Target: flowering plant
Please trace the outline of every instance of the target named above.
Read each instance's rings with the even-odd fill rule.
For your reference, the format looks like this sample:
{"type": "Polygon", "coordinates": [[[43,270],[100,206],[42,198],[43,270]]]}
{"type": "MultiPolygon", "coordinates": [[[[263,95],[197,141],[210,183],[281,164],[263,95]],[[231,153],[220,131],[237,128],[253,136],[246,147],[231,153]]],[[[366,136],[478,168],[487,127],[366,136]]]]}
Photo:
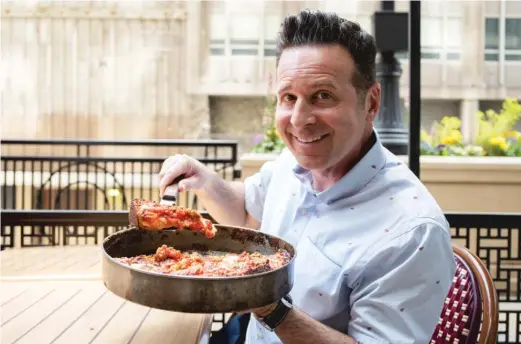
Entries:
{"type": "Polygon", "coordinates": [[[264,112],[264,117],[263,124],[265,128],[263,134],[259,135],[254,138],[255,142],[255,146],[253,147],[252,151],[258,153],[279,153],[283,150],[285,146],[284,142],[281,137],[277,130],[275,123],[275,115],[276,105],[277,101],[275,97],[270,97],[267,101],[267,105],[264,112]]]}
{"type": "Polygon", "coordinates": [[[497,113],[493,110],[481,111],[477,113],[478,123],[478,131],[473,144],[466,144],[462,141],[462,137],[460,129],[461,121],[456,117],[444,117],[441,121],[441,123],[435,122],[429,133],[422,129],[420,138],[421,142],[420,150],[422,155],[438,155],[445,156],[449,155],[458,156],[521,156],[521,133],[513,130],[514,125],[521,117],[521,106],[515,99],[507,98],[503,104],[501,111],[497,113]]]}
{"type": "Polygon", "coordinates": [[[507,98],[504,102],[499,114],[492,110],[488,110],[484,113],[480,111],[477,114],[479,126],[477,135],[475,139],[476,143],[484,148],[488,155],[495,156],[520,156],[519,151],[521,136],[519,132],[513,130],[514,126],[521,117],[521,105],[515,99],[507,98]]]}
{"type": "Polygon", "coordinates": [[[420,148],[421,155],[455,156],[476,156],[483,155],[483,150],[481,147],[473,145],[465,145],[462,140],[462,135],[460,130],[461,122],[457,117],[450,117],[444,116],[439,124],[436,120],[429,133],[423,129],[421,130],[420,139],[421,143],[420,148]]]}

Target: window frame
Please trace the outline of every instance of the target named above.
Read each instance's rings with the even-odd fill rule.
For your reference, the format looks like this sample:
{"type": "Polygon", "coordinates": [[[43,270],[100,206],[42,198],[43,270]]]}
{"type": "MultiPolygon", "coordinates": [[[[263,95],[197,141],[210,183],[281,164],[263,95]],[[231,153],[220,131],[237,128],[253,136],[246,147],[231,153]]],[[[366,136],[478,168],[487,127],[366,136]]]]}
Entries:
{"type": "MultiPolygon", "coordinates": [[[[462,25],[463,17],[461,14],[450,14],[445,11],[442,15],[422,15],[422,20],[424,23],[426,18],[435,19],[440,21],[441,30],[440,34],[441,38],[441,45],[438,47],[431,47],[425,46],[422,39],[421,54],[421,59],[428,61],[440,61],[446,63],[460,63],[462,58],[462,51],[461,47],[449,47],[448,44],[447,37],[450,33],[448,30],[448,20],[458,20],[462,25]],[[424,54],[438,54],[438,58],[432,58],[424,57],[424,54]],[[457,54],[457,58],[449,58],[450,54],[457,54]]],[[[460,42],[462,39],[461,35],[462,33],[462,29],[460,25],[460,42]]],[[[426,28],[423,24],[422,31],[426,28]]]]}
{"type": "MultiPolygon", "coordinates": [[[[484,21],[484,30],[483,34],[485,43],[483,48],[484,50],[484,58],[485,63],[492,64],[499,63],[502,59],[505,64],[521,64],[521,49],[508,49],[505,42],[506,38],[506,31],[501,29],[501,25],[500,16],[485,16],[484,21]],[[498,40],[498,48],[487,48],[486,44],[487,30],[487,20],[491,20],[489,19],[495,20],[497,24],[498,40]],[[497,59],[491,60],[492,59],[487,59],[487,55],[491,55],[493,54],[497,55],[497,59]],[[519,56],[519,59],[507,59],[508,55],[519,56]],[[501,38],[501,34],[503,30],[505,37],[501,38]]],[[[506,28],[506,24],[508,20],[517,20],[521,21],[521,16],[517,15],[505,15],[504,27],[506,28]]]]}

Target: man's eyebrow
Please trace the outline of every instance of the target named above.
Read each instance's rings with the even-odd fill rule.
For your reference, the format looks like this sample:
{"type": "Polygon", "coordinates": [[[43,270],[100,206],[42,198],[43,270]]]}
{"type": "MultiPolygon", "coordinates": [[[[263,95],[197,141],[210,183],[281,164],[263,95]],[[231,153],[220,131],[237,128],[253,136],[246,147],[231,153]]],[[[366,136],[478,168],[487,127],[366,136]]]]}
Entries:
{"type": "Polygon", "coordinates": [[[332,88],[336,88],[332,81],[319,81],[312,84],[311,87],[315,88],[328,87],[332,88]]]}
{"type": "MultiPolygon", "coordinates": [[[[336,88],[333,82],[329,81],[317,81],[319,82],[315,82],[310,85],[313,88],[319,88],[323,87],[336,88]]],[[[279,93],[284,92],[292,88],[291,84],[284,84],[278,91],[279,93]]]]}

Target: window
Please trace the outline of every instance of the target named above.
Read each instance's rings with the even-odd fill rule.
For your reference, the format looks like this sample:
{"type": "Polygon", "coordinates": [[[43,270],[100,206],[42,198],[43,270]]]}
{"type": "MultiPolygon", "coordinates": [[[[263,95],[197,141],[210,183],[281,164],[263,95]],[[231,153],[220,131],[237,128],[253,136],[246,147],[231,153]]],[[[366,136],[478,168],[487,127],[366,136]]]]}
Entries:
{"type": "Polygon", "coordinates": [[[443,17],[426,17],[422,18],[421,39],[422,46],[421,53],[422,59],[437,59],[456,60],[460,60],[461,38],[461,17],[448,17],[444,19],[443,17]]]}
{"type": "Polygon", "coordinates": [[[505,60],[511,60],[521,61],[521,18],[516,19],[512,18],[507,18],[505,24],[505,60]]]}
{"type": "Polygon", "coordinates": [[[241,13],[236,15],[232,15],[230,18],[230,28],[229,32],[230,36],[230,46],[232,55],[251,55],[255,56],[259,54],[259,38],[260,20],[259,16],[252,13],[241,13]]]}
{"type": "Polygon", "coordinates": [[[209,1],[205,2],[210,43],[208,48],[211,56],[242,56],[273,57],[276,53],[275,48],[276,36],[283,18],[290,13],[295,13],[298,9],[309,8],[317,8],[318,1],[278,1],[248,0],[247,7],[243,1],[229,0],[222,1],[209,1]]]}
{"type": "Polygon", "coordinates": [[[500,22],[498,18],[485,18],[485,61],[498,61],[500,52],[504,50],[503,54],[506,61],[521,61],[521,18],[505,18],[505,30],[504,49],[501,49],[500,44],[500,22]]]}
{"type": "Polygon", "coordinates": [[[441,55],[442,45],[442,18],[425,18],[422,20],[424,25],[421,29],[421,57],[424,59],[440,59],[441,55]]]}
{"type": "Polygon", "coordinates": [[[273,14],[269,14],[265,16],[264,35],[264,56],[276,56],[276,39],[277,33],[279,29],[281,21],[281,16],[273,14]]]}
{"type": "Polygon", "coordinates": [[[225,55],[225,51],[226,29],[226,22],[224,14],[217,13],[213,13],[210,17],[209,29],[210,33],[210,54],[219,56],[220,55],[225,55]]]}
{"type": "Polygon", "coordinates": [[[236,2],[232,1],[212,1],[208,3],[209,11],[210,55],[215,56],[275,56],[275,38],[282,18],[282,14],[271,12],[268,5],[261,1],[253,1],[249,2],[247,7],[236,2]],[[264,43],[264,49],[261,49],[262,43],[264,43]]]}
{"type": "Polygon", "coordinates": [[[462,31],[461,22],[461,18],[455,17],[449,17],[446,22],[445,33],[445,50],[447,60],[460,60],[460,52],[462,41],[461,37],[462,31]]]}

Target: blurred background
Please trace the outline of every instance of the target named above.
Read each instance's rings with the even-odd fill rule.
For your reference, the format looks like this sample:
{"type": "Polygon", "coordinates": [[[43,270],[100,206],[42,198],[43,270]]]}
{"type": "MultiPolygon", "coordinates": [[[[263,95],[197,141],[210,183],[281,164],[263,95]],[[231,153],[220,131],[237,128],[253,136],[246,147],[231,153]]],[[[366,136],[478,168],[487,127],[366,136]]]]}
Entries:
{"type": "MultiPolygon", "coordinates": [[[[224,179],[241,180],[257,172],[264,162],[274,159],[285,146],[274,129],[275,37],[283,17],[305,8],[332,11],[374,33],[374,13],[382,9],[382,1],[364,0],[282,1],[243,0],[239,1],[95,1],[1,0],[1,168],[0,172],[2,213],[0,249],[14,251],[31,247],[96,246],[108,235],[128,225],[128,206],[133,198],[158,199],[157,174],[165,158],[176,153],[188,153],[220,173],[224,179]]],[[[498,343],[521,343],[521,27],[521,0],[421,0],[421,87],[419,148],[420,178],[448,216],[453,242],[470,249],[484,261],[493,278],[501,302],[498,343]]],[[[396,52],[400,70],[395,126],[408,136],[410,120],[419,114],[410,114],[409,70],[411,58],[406,50],[396,52]]],[[[193,194],[182,194],[180,204],[204,211],[193,194]]],[[[394,1],[394,11],[409,12],[410,1],[394,1]]],[[[213,325],[225,323],[225,315],[215,315],[213,325]]],[[[406,164],[415,156],[399,155],[406,164]]]]}
{"type": "MultiPolygon", "coordinates": [[[[369,32],[373,32],[372,15],[381,8],[380,1],[363,0],[282,1],[17,1],[2,1],[1,47],[2,51],[2,138],[51,138],[140,139],[222,138],[238,140],[240,153],[249,151],[256,143],[255,136],[264,132],[263,117],[274,78],[275,35],[284,16],[304,8],[329,10],[358,23],[369,32]]],[[[421,53],[422,59],[422,126],[427,132],[446,115],[461,120],[462,139],[470,142],[477,133],[476,111],[500,110],[506,98],[521,99],[521,1],[422,1],[421,53]]],[[[408,53],[399,53],[402,69],[400,96],[406,123],[408,116],[408,53]]],[[[396,1],[395,10],[408,12],[409,1],[396,1]]],[[[521,120],[514,127],[521,130],[521,120]]]]}

